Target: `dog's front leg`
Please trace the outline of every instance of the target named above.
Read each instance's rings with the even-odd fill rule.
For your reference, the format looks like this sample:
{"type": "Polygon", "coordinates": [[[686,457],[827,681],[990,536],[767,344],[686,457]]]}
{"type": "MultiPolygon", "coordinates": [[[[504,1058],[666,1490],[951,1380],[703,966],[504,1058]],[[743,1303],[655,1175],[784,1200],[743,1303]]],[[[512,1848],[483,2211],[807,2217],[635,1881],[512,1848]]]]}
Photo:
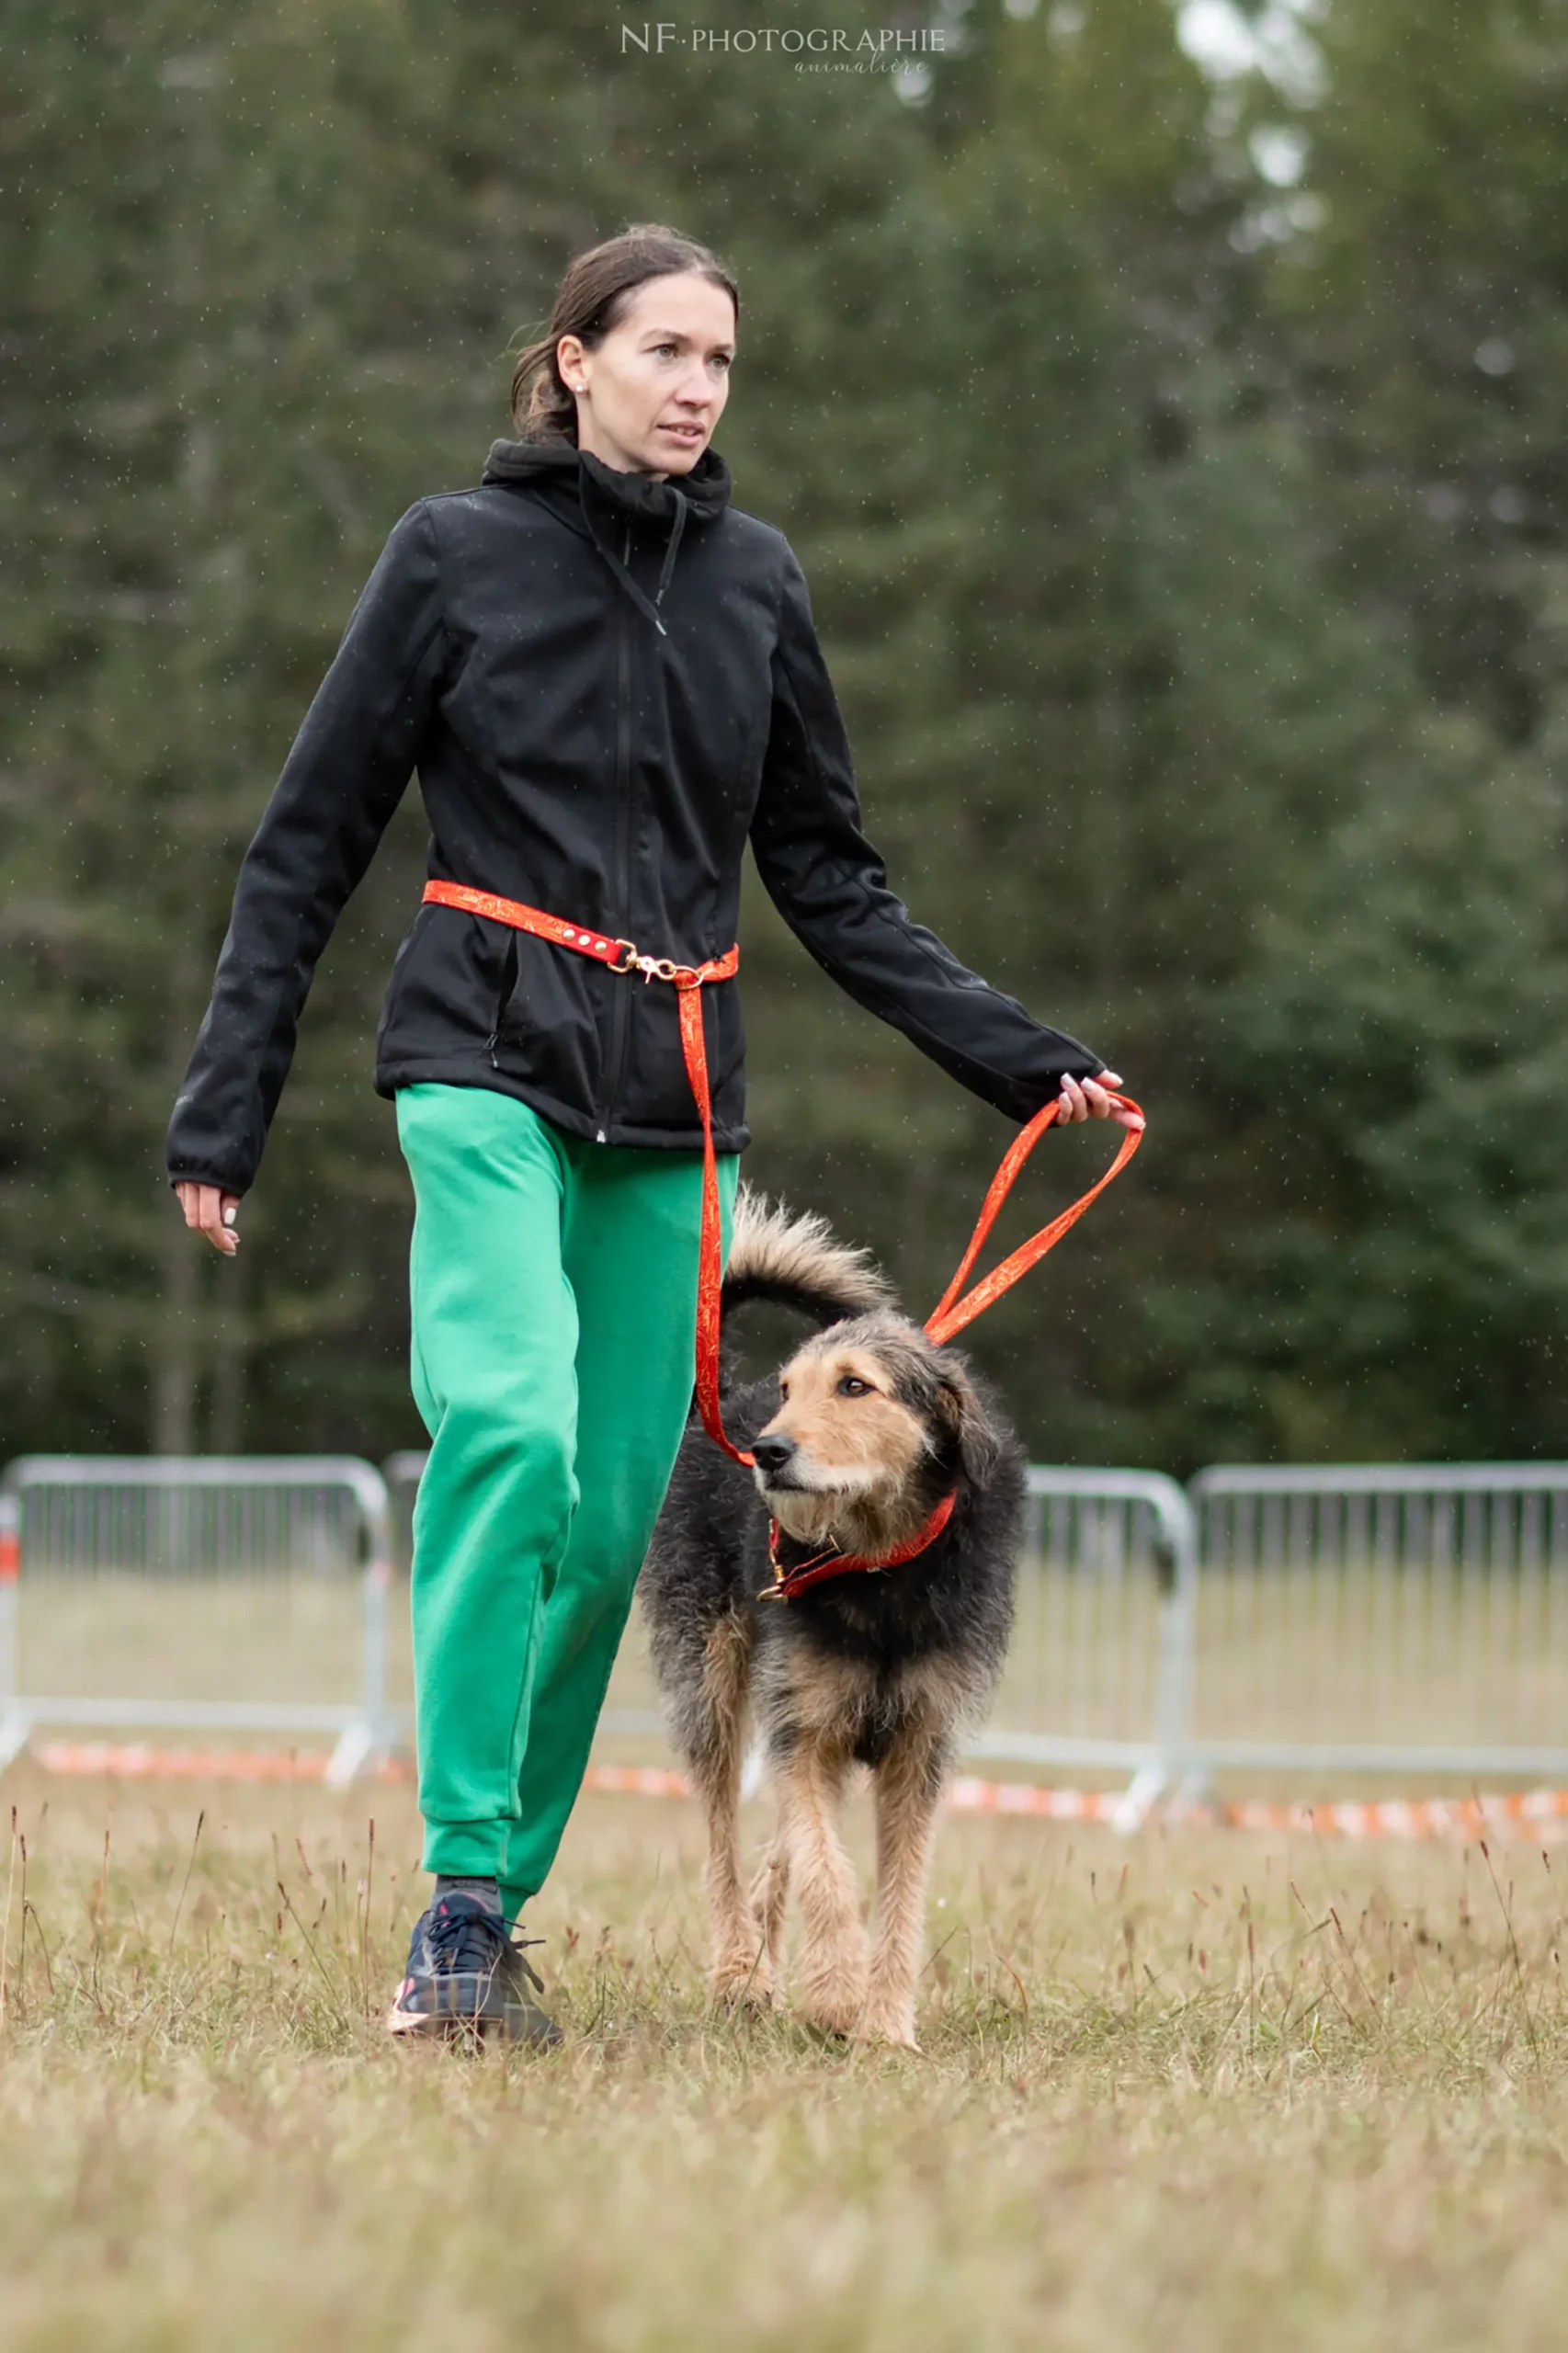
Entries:
{"type": "Polygon", "coordinates": [[[864,2032],[894,2044],[916,2048],[915,2010],[925,1924],[925,1900],[936,1816],[946,1772],[946,1745],[926,1728],[901,1733],[875,1775],[878,1859],[877,1920],[864,2032]]]}
{"type": "Polygon", "coordinates": [[[699,1783],[707,1816],[709,1848],[705,1877],[711,1927],[710,1986],[715,1998],[723,2002],[765,2005],[770,1999],[772,1977],[768,1950],[744,1883],[739,1847],[737,1768],[730,1779],[730,1786],[699,1783]]]}
{"type": "Polygon", "coordinates": [[[867,1985],[867,1949],[854,1870],[839,1836],[836,1818],[847,1769],[847,1757],[821,1749],[807,1733],[797,1737],[776,1774],[780,1803],[780,1836],[787,1863],[799,1892],[804,1934],[795,2005],[803,2019],[829,2031],[849,2036],[859,2029],[867,1985]]]}

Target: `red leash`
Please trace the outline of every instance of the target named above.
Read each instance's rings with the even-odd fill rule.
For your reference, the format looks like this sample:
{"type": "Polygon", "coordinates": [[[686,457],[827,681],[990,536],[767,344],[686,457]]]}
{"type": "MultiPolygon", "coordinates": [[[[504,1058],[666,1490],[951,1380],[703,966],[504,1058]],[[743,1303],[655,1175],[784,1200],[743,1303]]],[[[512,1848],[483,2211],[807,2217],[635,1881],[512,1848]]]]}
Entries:
{"type": "MultiPolygon", "coordinates": [[[[754,1468],[756,1457],[730,1442],[722,1428],[719,1392],[722,1229],[700,993],[704,983],[732,977],[738,968],[739,948],[694,967],[642,954],[631,940],[587,930],[515,901],[442,880],[426,882],[423,900],[496,921],[592,957],[618,974],[641,972],[645,981],[657,978],[676,987],[682,1052],[704,1135],[696,1349],[696,1388],[699,1415],[710,1436],[737,1464],[754,1468]]],[[[978,1316],[1050,1251],[1130,1161],[1142,1142],[1142,1130],[1126,1130],[1113,1165],[1087,1192],[961,1296],[958,1295],[1019,1171],[1040,1136],[1059,1117],[1055,1099],[1035,1115],[1010,1145],[986,1194],[972,1237],[952,1280],[924,1328],[935,1343],[943,1343],[978,1316]]],[[[853,1567],[887,1566],[912,1556],[937,1535],[953,1506],[949,1497],[905,1549],[876,1563],[852,1555],[824,1555],[783,1574],[795,1590],[853,1567]]],[[[1111,1100],[1137,1111],[1132,1098],[1117,1093],[1111,1100]]]]}
{"type": "MultiPolygon", "coordinates": [[[[958,1295],[1021,1167],[1042,1133],[1058,1120],[1059,1101],[1054,1099],[1035,1115],[1010,1144],[988,1189],[971,1239],[952,1280],[923,1328],[938,1344],[945,1342],[987,1309],[1055,1245],[1129,1163],[1142,1141],[1142,1129],[1124,1129],[1120,1146],[1110,1167],[1089,1190],[979,1281],[964,1297],[958,1295]]],[[[1113,1091],[1110,1100],[1142,1115],[1138,1105],[1127,1095],[1113,1091]]]]}

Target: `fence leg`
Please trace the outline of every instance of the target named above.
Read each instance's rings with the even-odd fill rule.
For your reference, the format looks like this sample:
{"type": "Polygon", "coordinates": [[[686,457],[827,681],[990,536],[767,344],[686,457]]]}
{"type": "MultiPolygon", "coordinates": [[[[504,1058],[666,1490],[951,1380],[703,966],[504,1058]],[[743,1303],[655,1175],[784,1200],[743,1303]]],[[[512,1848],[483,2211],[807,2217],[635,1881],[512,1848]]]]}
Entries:
{"type": "Polygon", "coordinates": [[[370,1762],[376,1752],[376,1743],[369,1724],[361,1719],[346,1728],[339,1737],[327,1765],[324,1778],[326,1785],[336,1787],[350,1784],[370,1762]]]}
{"type": "MultiPolygon", "coordinates": [[[[1195,1716],[1199,1597],[1201,1569],[1198,1515],[1189,1496],[1182,1495],[1180,1513],[1172,1523],[1174,1586],[1170,1598],[1168,1688],[1162,1710],[1162,1742],[1175,1790],[1168,1807],[1172,1819],[1178,1819],[1210,1806],[1214,1795],[1210,1768],[1191,1758],[1195,1716]]],[[[1162,1650],[1166,1640],[1162,1629],[1162,1650]]]]}
{"type": "Polygon", "coordinates": [[[1137,1828],[1171,1789],[1178,1790],[1178,1802],[1190,1802],[1196,1795],[1193,1772],[1187,1763],[1192,1734],[1198,1596],[1197,1518],[1187,1497],[1175,1485],[1155,1507],[1159,1522],[1162,1582],[1156,1699],[1156,1756],[1139,1769],[1119,1804],[1112,1821],[1118,1831],[1130,1832],[1137,1828]]]}
{"type": "Polygon", "coordinates": [[[1184,1772],[1176,1787],[1169,1810],[1170,1818],[1178,1821],[1192,1815],[1204,1813],[1214,1802],[1214,1790],[1211,1773],[1207,1766],[1192,1765],[1184,1772]]]}
{"type": "Polygon", "coordinates": [[[1164,1761],[1156,1759],[1140,1768],[1119,1802],[1111,1817],[1112,1827],[1119,1833],[1130,1834],[1142,1825],[1164,1794],[1169,1783],[1169,1776],[1164,1761]]]}
{"type": "Polygon", "coordinates": [[[369,1766],[383,1761],[391,1748],[391,1732],[386,1703],[387,1661],[387,1600],[392,1573],[385,1547],[380,1547],[365,1570],[363,1617],[362,1694],[360,1715],[341,1733],[324,1778],[329,1786],[346,1786],[369,1766]]]}

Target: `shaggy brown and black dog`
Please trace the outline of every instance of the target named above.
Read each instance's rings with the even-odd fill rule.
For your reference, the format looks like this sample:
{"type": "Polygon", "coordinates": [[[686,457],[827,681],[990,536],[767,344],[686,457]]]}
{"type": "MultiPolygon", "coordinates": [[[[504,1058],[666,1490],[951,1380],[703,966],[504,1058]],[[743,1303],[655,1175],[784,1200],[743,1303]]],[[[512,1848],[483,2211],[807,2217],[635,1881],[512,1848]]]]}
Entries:
{"type": "Polygon", "coordinates": [[[779,1968],[786,1901],[793,1881],[805,1929],[795,2000],[801,2016],[826,2029],[912,2045],[933,1822],[960,1730],[984,1711],[1006,1653],[1025,1486],[1025,1460],[1014,1431],[962,1358],[906,1319],[863,1253],[835,1244],[820,1220],[792,1217],[741,1188],[724,1285],[725,1312],[761,1297],[800,1309],[819,1327],[775,1378],[742,1385],[728,1347],[721,1369],[725,1429],[757,1458],[752,1472],[724,1457],[692,1415],[639,1584],[674,1739],[707,1813],[713,1991],[724,2000],[768,2000],[779,1968]],[[876,1931],[869,1951],[853,1870],[835,1820],[851,1768],[859,1763],[874,1776],[878,1864],[876,1931]],[[738,1836],[739,1790],[750,1724],[763,1736],[780,1811],[773,1847],[753,1888],[744,1882],[738,1836]],[[777,1560],[787,1570],[835,1552],[879,1560],[917,1534],[949,1495],[951,1515],[929,1546],[901,1564],[836,1574],[784,1600],[770,1594],[769,1517],[778,1523],[777,1560]]]}

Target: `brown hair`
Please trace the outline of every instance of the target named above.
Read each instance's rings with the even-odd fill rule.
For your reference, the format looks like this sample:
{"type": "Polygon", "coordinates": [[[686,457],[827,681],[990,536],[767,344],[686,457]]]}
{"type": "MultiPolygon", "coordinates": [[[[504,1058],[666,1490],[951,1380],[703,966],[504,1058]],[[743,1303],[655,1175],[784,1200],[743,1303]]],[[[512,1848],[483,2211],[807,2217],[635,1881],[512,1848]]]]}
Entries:
{"type": "Polygon", "coordinates": [[[636,288],[653,278],[672,274],[697,273],[728,292],[739,318],[739,294],[731,274],[710,250],[662,223],[640,222],[577,256],[569,266],[557,293],[545,335],[521,350],[514,369],[511,391],[512,417],[522,438],[576,438],[576,399],[561,379],[557,358],[558,340],[570,333],[593,350],[621,320],[636,288]]]}

